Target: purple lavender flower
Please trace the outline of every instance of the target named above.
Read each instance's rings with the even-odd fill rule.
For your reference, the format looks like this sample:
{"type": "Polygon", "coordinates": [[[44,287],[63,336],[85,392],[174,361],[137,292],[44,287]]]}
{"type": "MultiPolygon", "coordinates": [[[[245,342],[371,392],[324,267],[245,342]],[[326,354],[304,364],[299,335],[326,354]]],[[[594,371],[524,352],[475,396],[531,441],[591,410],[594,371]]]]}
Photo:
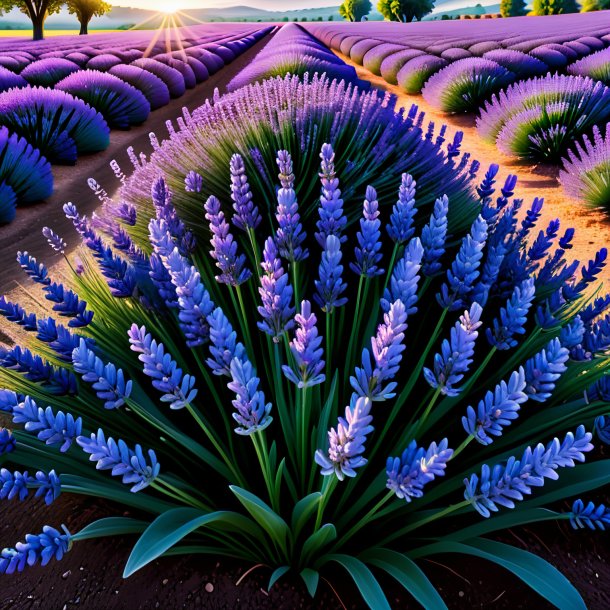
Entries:
{"type": "Polygon", "coordinates": [[[347,219],[343,210],[343,201],[339,187],[339,181],[336,175],[334,162],[335,156],[332,146],[326,143],[322,147],[320,155],[321,161],[321,170],[319,175],[322,183],[319,211],[320,218],[316,224],[318,230],[315,234],[316,240],[323,249],[326,245],[328,236],[332,235],[338,238],[341,243],[345,242],[348,237],[342,234],[347,225],[347,219]]]}
{"type": "Polygon", "coordinates": [[[419,273],[421,267],[421,263],[424,251],[419,238],[412,238],[406,247],[403,257],[395,264],[390,280],[389,286],[384,292],[383,298],[380,301],[381,308],[385,312],[389,311],[391,304],[399,299],[404,305],[408,316],[417,313],[417,308],[415,305],[418,299],[417,292],[418,283],[420,278],[419,273]]]}
{"type": "Polygon", "coordinates": [[[462,389],[455,387],[463,378],[472,363],[473,359],[475,342],[478,336],[478,329],[481,325],[482,309],[475,301],[469,311],[465,311],[451,330],[450,340],[444,339],[441,348],[441,354],[435,354],[434,361],[434,371],[424,367],[423,372],[424,377],[431,387],[440,390],[442,394],[449,396],[457,396],[462,389]]]}
{"type": "Polygon", "coordinates": [[[399,499],[403,499],[409,504],[413,498],[422,497],[424,486],[436,477],[444,476],[447,463],[453,455],[453,450],[448,447],[448,439],[443,439],[438,445],[433,441],[427,450],[417,446],[417,442],[413,440],[399,458],[388,457],[386,471],[388,479],[386,484],[387,488],[394,492],[399,499]]]}
{"type": "Polygon", "coordinates": [[[368,185],[366,191],[366,196],[363,207],[363,217],[360,221],[360,230],[357,235],[358,245],[355,249],[356,263],[350,263],[350,267],[355,273],[364,277],[371,278],[384,273],[384,270],[378,267],[378,263],[382,260],[380,234],[380,225],[377,196],[375,189],[368,185]]]}
{"type": "Polygon", "coordinates": [[[301,304],[301,312],[295,315],[295,321],[298,326],[295,337],[290,343],[290,348],[294,358],[297,370],[295,371],[289,366],[283,364],[282,369],[285,376],[300,388],[305,388],[325,382],[325,376],[322,372],[326,363],[322,360],[323,350],[320,346],[323,338],[319,336],[316,326],[316,316],[311,311],[311,302],[304,300],[301,304]]]}
{"type": "Polygon", "coordinates": [[[122,406],[130,396],[132,388],[132,380],[126,380],[122,369],[117,369],[113,363],[104,364],[102,360],[87,346],[85,340],[81,337],[79,345],[72,353],[72,361],[75,371],[82,375],[83,380],[91,384],[98,398],[105,401],[103,406],[107,409],[116,409],[122,406]]]}
{"type": "Polygon", "coordinates": [[[247,358],[245,349],[242,343],[237,341],[237,335],[221,308],[217,307],[207,318],[208,326],[209,324],[210,352],[212,357],[207,359],[206,362],[215,375],[224,375],[231,376],[230,366],[233,359],[245,360],[247,358]]]}
{"type": "Polygon", "coordinates": [[[78,328],[86,326],[92,322],[94,312],[86,309],[87,303],[83,301],[71,290],[66,290],[62,284],[53,283],[44,287],[45,294],[45,298],[54,303],[53,310],[59,313],[59,315],[73,318],[68,323],[68,327],[78,328]]]}
{"type": "Polygon", "coordinates": [[[540,402],[546,401],[551,395],[555,387],[555,383],[567,369],[565,364],[569,358],[569,350],[562,346],[558,338],[555,338],[550,341],[545,348],[527,361],[525,366],[526,378],[526,385],[525,392],[530,399],[540,402]]]}
{"type": "Polygon", "coordinates": [[[62,238],[58,235],[51,229],[45,226],[42,230],[42,233],[53,250],[56,252],[63,254],[65,253],[65,249],[67,245],[62,238]]]}
{"type": "Polygon", "coordinates": [[[502,307],[500,311],[500,318],[495,318],[493,322],[493,328],[486,329],[486,335],[489,343],[499,350],[507,350],[518,345],[514,335],[521,335],[525,333],[525,326],[527,319],[527,313],[530,308],[535,297],[535,282],[534,278],[528,278],[515,287],[511,296],[508,300],[505,307],[502,307]]]}
{"type": "Polygon", "coordinates": [[[449,203],[447,196],[435,200],[434,208],[429,223],[423,228],[421,236],[421,242],[424,248],[424,256],[423,273],[429,277],[439,272],[441,268],[439,260],[445,252],[445,243],[448,225],[447,216],[449,203]]]}
{"type": "Polygon", "coordinates": [[[493,393],[489,390],[479,403],[476,411],[469,405],[466,416],[462,417],[462,424],[467,433],[471,435],[479,442],[484,445],[492,444],[493,440],[492,436],[501,436],[504,426],[510,425],[511,421],[518,417],[519,405],[527,401],[528,397],[525,392],[526,383],[524,370],[521,366],[518,371],[513,372],[508,382],[502,381],[497,385],[493,393]]]}
{"type": "Polygon", "coordinates": [[[398,383],[392,382],[384,386],[383,382],[394,378],[399,369],[402,353],[405,349],[404,340],[404,333],[407,327],[407,315],[404,304],[399,299],[391,305],[389,311],[384,314],[383,323],[379,325],[375,337],[371,338],[372,363],[370,351],[365,348],[362,353],[362,368],[356,367],[354,376],[350,377],[351,385],[357,395],[367,397],[372,401],[379,400],[388,400],[395,395],[393,391],[398,383]]]}
{"type": "Polygon", "coordinates": [[[237,287],[251,277],[251,271],[245,268],[245,256],[237,254],[238,245],[231,234],[229,225],[224,218],[224,214],[221,210],[220,202],[215,196],[210,196],[204,206],[206,212],[205,217],[209,221],[212,234],[211,244],[213,248],[210,254],[216,261],[216,266],[221,270],[221,274],[215,277],[218,282],[237,287]]]}
{"type": "Polygon", "coordinates": [[[290,284],[288,275],[284,273],[273,238],[269,237],[266,241],[263,253],[263,261],[261,265],[264,273],[261,277],[261,286],[259,292],[263,304],[257,308],[264,321],[256,323],[259,329],[273,337],[274,342],[279,342],[281,334],[294,326],[293,318],[295,310],[291,305],[293,297],[293,290],[290,284]]]}
{"type": "Polygon", "coordinates": [[[524,495],[532,494],[532,487],[543,487],[546,477],[554,480],[558,479],[557,469],[561,467],[574,467],[576,462],[585,462],[584,453],[592,450],[591,433],[585,431],[584,426],[579,426],[574,434],[569,431],[562,443],[556,437],[546,447],[540,443],[535,448],[527,447],[520,460],[511,456],[505,465],[498,464],[491,469],[487,464],[483,465],[480,476],[473,474],[464,481],[466,487],[464,496],[483,517],[489,517],[491,513],[499,510],[498,505],[514,509],[516,501],[524,500],[524,495]]]}
{"type": "Polygon", "coordinates": [[[155,453],[152,449],[148,450],[148,462],[141,447],[138,443],[132,451],[123,440],[115,441],[111,436],[106,440],[104,433],[100,428],[96,433],[91,433],[91,437],[79,436],[77,442],[83,450],[90,455],[90,461],[97,462],[96,469],[101,470],[111,469],[112,476],[121,476],[123,484],[132,485],[130,491],[135,493],[150,485],[158,476],[160,469],[155,453]]]}
{"type": "Polygon", "coordinates": [[[370,414],[372,403],[369,398],[353,395],[350,406],[346,407],[345,418],[339,417],[337,427],[328,431],[329,447],[327,454],[318,449],[315,454],[315,461],[321,468],[321,475],[326,476],[335,475],[341,482],[347,477],[356,477],[356,469],[365,465],[367,461],[362,455],[365,450],[365,443],[367,435],[373,431],[371,424],[373,418],[370,414]]]}
{"type": "Polygon", "coordinates": [[[276,234],[276,243],[281,256],[293,263],[303,260],[309,256],[308,250],[301,247],[306,237],[301,223],[296,194],[294,190],[294,176],[292,172],[292,161],[287,151],[279,151],[277,161],[280,171],[279,177],[282,186],[277,193],[278,206],[276,212],[278,227],[276,234]]]}
{"type": "Polygon", "coordinates": [[[32,257],[27,251],[23,252],[19,251],[17,254],[17,260],[20,266],[31,279],[36,283],[46,286],[50,284],[51,282],[46,266],[42,263],[38,263],[36,258],[32,257]]]}
{"type": "Polygon", "coordinates": [[[189,192],[200,193],[203,187],[203,180],[202,176],[191,169],[188,173],[185,178],[185,191],[189,192]]]}
{"type": "Polygon", "coordinates": [[[39,470],[33,478],[27,471],[22,472],[16,471],[12,472],[4,468],[0,469],[0,499],[6,499],[11,500],[16,497],[21,501],[28,497],[30,489],[36,489],[35,497],[44,497],[46,505],[49,505],[58,498],[61,492],[61,483],[60,478],[53,469],[48,474],[39,470]]]}
{"type": "Polygon", "coordinates": [[[394,206],[390,219],[390,223],[387,227],[387,232],[390,237],[396,244],[400,244],[404,243],[410,239],[414,233],[413,220],[417,210],[415,206],[416,182],[410,174],[403,173],[401,179],[401,185],[399,188],[398,200],[394,206]]]}
{"type": "Polygon", "coordinates": [[[195,399],[198,391],[194,388],[195,378],[188,374],[184,375],[169,353],[165,353],[164,345],[153,339],[144,326],[139,328],[133,323],[128,333],[131,350],[139,354],[138,358],[143,364],[144,374],[151,377],[153,387],[162,393],[161,401],[170,403],[170,409],[175,410],[182,409],[195,399]]]}
{"type": "Polygon", "coordinates": [[[8,454],[14,451],[16,447],[16,439],[12,433],[12,431],[6,428],[0,428],[0,455],[8,454]]]}
{"type": "Polygon", "coordinates": [[[474,283],[479,275],[479,268],[487,238],[488,226],[486,222],[480,214],[473,224],[470,232],[463,240],[455,260],[447,271],[447,281],[441,286],[441,290],[437,297],[439,304],[444,308],[454,311],[469,304],[470,296],[474,288],[474,283]]]}
{"type": "Polygon", "coordinates": [[[610,509],[603,504],[595,505],[592,501],[585,506],[581,499],[577,499],[573,504],[572,513],[570,517],[570,523],[574,529],[579,529],[588,528],[594,531],[597,529],[604,531],[610,524],[610,509]]]}
{"type": "Polygon", "coordinates": [[[43,567],[53,559],[58,561],[62,559],[65,553],[69,551],[71,544],[71,536],[66,527],[62,526],[64,534],[49,526],[44,526],[41,534],[36,535],[28,534],[24,542],[17,543],[16,548],[4,548],[0,553],[0,574],[12,574],[16,571],[21,572],[28,566],[35,566],[39,561],[43,567]]]}
{"type": "Polygon", "coordinates": [[[232,380],[227,387],[236,393],[236,398],[231,402],[237,411],[232,416],[239,425],[234,431],[241,435],[249,435],[264,429],[269,426],[273,419],[269,414],[272,407],[271,403],[265,403],[265,397],[262,391],[258,389],[260,380],[256,375],[251,363],[247,360],[242,360],[235,358],[231,361],[230,370],[232,380]]]}
{"type": "Polygon", "coordinates": [[[323,311],[329,314],[333,312],[335,308],[341,307],[347,303],[347,297],[341,297],[347,286],[342,279],[343,265],[340,264],[342,256],[340,248],[340,239],[333,235],[329,235],[326,240],[319,269],[319,279],[314,281],[317,292],[314,296],[314,300],[321,307],[323,311]]]}
{"type": "Polygon", "coordinates": [[[262,220],[257,207],[252,200],[253,196],[249,185],[244,163],[242,157],[235,153],[231,158],[230,164],[231,182],[231,195],[235,212],[232,219],[234,224],[240,229],[246,231],[250,229],[255,230],[262,220]]]}

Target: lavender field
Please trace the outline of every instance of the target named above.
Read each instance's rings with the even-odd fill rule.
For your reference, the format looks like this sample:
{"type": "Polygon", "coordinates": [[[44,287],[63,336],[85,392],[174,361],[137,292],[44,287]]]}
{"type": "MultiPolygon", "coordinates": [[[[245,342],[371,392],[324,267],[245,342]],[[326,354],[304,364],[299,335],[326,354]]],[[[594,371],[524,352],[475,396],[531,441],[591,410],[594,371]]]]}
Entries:
{"type": "Polygon", "coordinates": [[[607,547],[610,423],[610,294],[606,294],[610,196],[610,12],[460,21],[322,23],[213,23],[36,40],[0,38],[0,226],[3,294],[0,301],[0,497],[4,517],[0,532],[1,607],[168,608],[515,608],[603,609],[610,605],[607,547]]]}

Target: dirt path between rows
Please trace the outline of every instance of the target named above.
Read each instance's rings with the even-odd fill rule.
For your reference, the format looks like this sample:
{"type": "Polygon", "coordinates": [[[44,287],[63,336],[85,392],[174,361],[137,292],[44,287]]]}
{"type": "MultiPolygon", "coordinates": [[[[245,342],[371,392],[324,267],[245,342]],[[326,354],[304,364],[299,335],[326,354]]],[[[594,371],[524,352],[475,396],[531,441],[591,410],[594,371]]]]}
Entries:
{"type": "MultiPolygon", "coordinates": [[[[559,168],[547,165],[534,166],[519,162],[503,154],[494,146],[483,141],[475,129],[475,115],[447,115],[428,104],[421,95],[407,95],[397,86],[389,85],[384,79],[352,61],[347,56],[335,51],[338,56],[356,69],[359,78],[371,82],[375,87],[395,94],[399,101],[399,106],[409,108],[413,103],[426,113],[426,118],[435,122],[437,129],[444,123],[448,126],[448,139],[452,139],[454,133],[460,129],[464,134],[462,150],[471,153],[472,157],[479,160],[482,166],[481,176],[489,164],[498,163],[500,167],[498,184],[509,174],[517,174],[519,178],[515,194],[529,204],[534,197],[543,197],[545,201],[543,212],[539,225],[542,229],[552,219],[559,218],[563,228],[574,227],[576,231],[572,256],[583,262],[588,261],[601,246],[610,246],[610,219],[605,212],[588,208],[578,201],[567,197],[558,181],[559,168]]],[[[610,290],[610,264],[605,268],[600,277],[604,283],[606,290],[610,290]]]]}

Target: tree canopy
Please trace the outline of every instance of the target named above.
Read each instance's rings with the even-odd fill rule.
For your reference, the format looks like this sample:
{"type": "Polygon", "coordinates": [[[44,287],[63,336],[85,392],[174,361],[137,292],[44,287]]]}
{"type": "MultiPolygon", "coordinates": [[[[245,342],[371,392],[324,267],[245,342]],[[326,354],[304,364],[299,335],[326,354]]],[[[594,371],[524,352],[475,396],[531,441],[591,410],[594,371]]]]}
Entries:
{"type": "Polygon", "coordinates": [[[74,14],[81,25],[80,35],[88,33],[87,28],[89,23],[93,16],[101,16],[111,10],[112,6],[103,0],[67,0],[66,4],[70,14],[74,14]]]}
{"type": "Polygon", "coordinates": [[[385,19],[394,21],[411,22],[415,19],[420,20],[425,16],[431,12],[434,7],[434,0],[379,0],[377,7],[385,19]]]}
{"type": "Polygon", "coordinates": [[[339,8],[340,15],[345,19],[349,21],[360,21],[371,11],[372,7],[370,0],[345,0],[339,8]]]}

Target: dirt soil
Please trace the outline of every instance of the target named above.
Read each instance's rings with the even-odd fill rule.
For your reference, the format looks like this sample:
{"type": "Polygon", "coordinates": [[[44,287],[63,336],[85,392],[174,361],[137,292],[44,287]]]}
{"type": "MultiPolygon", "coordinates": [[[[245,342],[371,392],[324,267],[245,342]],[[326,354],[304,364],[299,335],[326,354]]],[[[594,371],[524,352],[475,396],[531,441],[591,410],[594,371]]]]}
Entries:
{"type": "MultiPolygon", "coordinates": [[[[158,560],[125,581],[120,576],[134,538],[79,542],[63,560],[42,568],[28,568],[24,573],[3,578],[0,596],[0,610],[66,610],[77,607],[86,610],[140,609],[285,610],[301,609],[356,610],[364,607],[344,573],[330,573],[329,582],[321,581],[319,596],[312,602],[298,579],[283,580],[267,593],[269,570],[212,557],[169,558],[158,560]]],[[[49,224],[75,244],[72,228],[64,220],[60,204],[72,200],[85,212],[93,210],[98,201],[86,185],[87,176],[95,177],[102,185],[115,183],[108,162],[115,157],[126,169],[130,166],[123,149],[132,144],[137,151],[149,151],[148,132],[164,130],[165,119],[177,117],[183,105],[194,109],[219,86],[221,92],[231,78],[268,41],[263,41],[209,80],[157,112],[142,126],[126,132],[111,132],[111,148],[104,153],[79,160],[77,168],[54,168],[57,190],[48,202],[20,212],[14,224],[0,229],[0,259],[6,263],[0,267],[0,282],[4,293],[16,288],[24,298],[23,288],[18,287],[19,269],[13,262],[16,249],[26,249],[52,263],[50,252],[39,235],[42,224],[49,224]]],[[[564,197],[556,179],[557,171],[551,168],[519,166],[479,140],[470,117],[444,117],[418,97],[408,96],[357,65],[359,75],[381,88],[396,93],[405,107],[416,102],[432,121],[448,123],[450,135],[457,129],[464,130],[464,148],[484,165],[494,161],[502,165],[501,176],[517,171],[520,176],[519,194],[527,199],[543,195],[546,201],[545,220],[558,216],[568,225],[578,228],[574,253],[583,260],[593,255],[595,246],[609,243],[610,227],[604,216],[564,197]]],[[[541,555],[560,569],[577,587],[591,610],[604,610],[610,607],[610,551],[605,533],[574,532],[564,523],[512,530],[504,534],[502,540],[541,555]]],[[[488,563],[457,556],[440,557],[421,564],[452,610],[481,608],[504,609],[545,609],[551,607],[510,574],[488,563]]],[[[100,517],[128,513],[96,499],[63,496],[49,508],[37,500],[3,502],[0,526],[0,547],[13,545],[27,533],[39,531],[44,524],[66,524],[73,532],[100,517]]],[[[406,610],[419,607],[392,581],[382,581],[393,608],[406,610]]],[[[610,279],[610,269],[603,278],[610,279]]]]}

